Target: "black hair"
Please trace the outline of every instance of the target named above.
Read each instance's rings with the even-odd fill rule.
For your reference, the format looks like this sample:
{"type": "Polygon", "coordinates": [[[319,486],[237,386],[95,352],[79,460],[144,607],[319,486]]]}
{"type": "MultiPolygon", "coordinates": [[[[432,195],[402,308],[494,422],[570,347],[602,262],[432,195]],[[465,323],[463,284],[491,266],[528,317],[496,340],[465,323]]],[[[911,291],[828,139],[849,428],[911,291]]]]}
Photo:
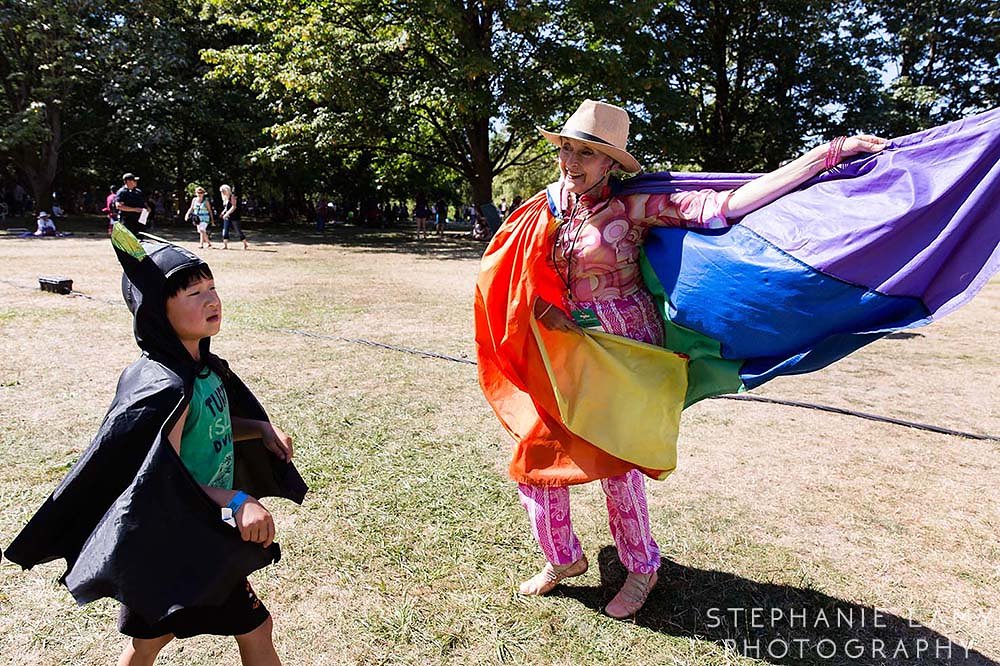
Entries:
{"type": "Polygon", "coordinates": [[[167,278],[164,290],[164,298],[168,299],[200,280],[205,279],[215,279],[207,263],[201,263],[181,269],[167,278]]]}

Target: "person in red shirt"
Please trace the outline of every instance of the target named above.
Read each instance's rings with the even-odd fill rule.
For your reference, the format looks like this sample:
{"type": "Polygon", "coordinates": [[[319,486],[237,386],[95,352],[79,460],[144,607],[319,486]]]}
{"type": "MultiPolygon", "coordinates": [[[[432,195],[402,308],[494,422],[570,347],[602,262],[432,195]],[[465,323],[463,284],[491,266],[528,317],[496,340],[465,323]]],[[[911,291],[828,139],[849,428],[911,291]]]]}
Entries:
{"type": "Polygon", "coordinates": [[[106,198],[106,205],[102,210],[108,217],[108,234],[111,235],[114,223],[117,221],[118,215],[118,211],[116,201],[116,188],[112,185],[106,198]]]}

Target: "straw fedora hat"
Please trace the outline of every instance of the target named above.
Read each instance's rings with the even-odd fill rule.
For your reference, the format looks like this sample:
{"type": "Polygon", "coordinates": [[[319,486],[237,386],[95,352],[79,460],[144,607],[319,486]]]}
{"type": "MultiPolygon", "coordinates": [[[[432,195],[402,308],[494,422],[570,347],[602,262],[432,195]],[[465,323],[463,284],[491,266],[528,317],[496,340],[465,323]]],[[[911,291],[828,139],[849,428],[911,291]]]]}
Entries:
{"type": "Polygon", "coordinates": [[[609,156],[621,165],[624,171],[631,173],[639,172],[642,168],[636,159],[625,150],[629,132],[629,114],[622,108],[609,104],[588,99],[584,101],[567,121],[561,131],[553,132],[537,127],[538,131],[551,143],[561,148],[563,138],[571,138],[580,141],[609,156]]]}

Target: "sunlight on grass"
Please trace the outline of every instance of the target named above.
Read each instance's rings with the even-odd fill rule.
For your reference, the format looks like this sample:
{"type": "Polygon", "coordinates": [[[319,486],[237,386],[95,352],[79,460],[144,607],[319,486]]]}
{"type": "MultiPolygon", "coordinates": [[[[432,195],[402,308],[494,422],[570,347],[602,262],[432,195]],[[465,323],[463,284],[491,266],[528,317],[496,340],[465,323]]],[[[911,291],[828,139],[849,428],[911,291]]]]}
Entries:
{"type": "MultiPolygon", "coordinates": [[[[893,636],[974,638],[981,654],[1000,659],[1000,623],[953,612],[1000,607],[999,503],[1000,447],[829,415],[756,404],[708,401],[686,412],[677,471],[664,483],[649,483],[652,523],[664,560],[660,583],[636,622],[616,622],[600,613],[625,575],[613,549],[599,487],[574,488],[573,520],[591,562],[591,571],[545,598],[520,598],[515,586],[543,563],[505,469],[511,444],[478,391],[475,367],[349,343],[342,338],[360,338],[473,358],[471,295],[481,246],[454,238],[427,250],[396,234],[367,234],[332,245],[287,236],[266,245],[275,252],[206,252],[224,300],[225,322],[213,346],[257,393],[272,419],[294,436],[297,465],[312,489],[303,507],[265,499],[275,514],[284,559],[252,577],[255,588],[274,615],[277,648],[287,664],[659,664],[860,663],[848,660],[762,658],[725,647],[728,639],[762,632],[736,622],[712,627],[713,607],[887,608],[912,607],[924,630],[896,627],[893,636]],[[320,340],[277,331],[286,327],[331,336],[320,340]]],[[[60,240],[63,257],[16,240],[0,239],[0,262],[10,280],[30,285],[38,273],[58,268],[102,300],[73,299],[0,284],[0,448],[6,455],[0,474],[0,545],[5,545],[69,469],[98,427],[120,371],[138,355],[118,288],[119,270],[99,239],[60,240]]],[[[986,432],[1000,432],[1000,377],[994,356],[1000,283],[995,282],[967,309],[912,338],[882,341],[823,372],[767,385],[765,394],[843,405],[986,432]]],[[[25,573],[7,562],[0,569],[0,664],[111,664],[120,647],[114,601],[78,608],[57,581],[65,567],[58,561],[25,573]]],[[[233,640],[203,637],[169,645],[158,663],[202,666],[239,661],[233,640]]],[[[763,636],[793,638],[797,633],[785,626],[763,636]]]]}

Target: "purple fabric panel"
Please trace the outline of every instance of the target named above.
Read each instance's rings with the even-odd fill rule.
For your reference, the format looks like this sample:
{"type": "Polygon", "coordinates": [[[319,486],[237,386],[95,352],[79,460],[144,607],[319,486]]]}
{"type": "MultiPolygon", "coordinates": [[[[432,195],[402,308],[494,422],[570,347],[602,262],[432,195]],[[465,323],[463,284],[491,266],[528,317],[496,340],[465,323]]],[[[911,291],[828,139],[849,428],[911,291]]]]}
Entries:
{"type": "Polygon", "coordinates": [[[628,178],[618,183],[612,182],[613,193],[625,195],[635,193],[666,193],[704,189],[713,189],[718,190],[733,189],[763,174],[739,173],[682,172],[656,172],[643,174],[628,178]]]}
{"type": "Polygon", "coordinates": [[[849,166],[859,168],[858,176],[810,184],[746,216],[741,222],[792,256],[830,275],[888,294],[921,298],[933,315],[941,316],[969,300],[1000,267],[1000,165],[1000,109],[897,139],[883,153],[856,158],[849,166]]]}
{"type": "MultiPolygon", "coordinates": [[[[621,181],[612,181],[611,185],[615,195],[625,195],[635,193],[666,193],[704,189],[713,189],[717,190],[734,189],[762,175],[758,173],[671,172],[667,171],[641,174],[621,181]]],[[[814,184],[856,177],[867,172],[874,166],[857,161],[843,163],[834,169],[821,173],[801,187],[805,188],[814,184]]]]}
{"type": "MultiPolygon", "coordinates": [[[[1000,108],[982,114],[893,140],[882,153],[857,157],[814,178],[795,191],[745,216],[740,222],[788,254],[824,273],[887,294],[920,298],[937,318],[969,301],[1000,268],[1000,108]]],[[[753,179],[756,174],[662,172],[630,178],[615,188],[616,193],[668,192],[707,188],[729,190],[753,179]]]]}

